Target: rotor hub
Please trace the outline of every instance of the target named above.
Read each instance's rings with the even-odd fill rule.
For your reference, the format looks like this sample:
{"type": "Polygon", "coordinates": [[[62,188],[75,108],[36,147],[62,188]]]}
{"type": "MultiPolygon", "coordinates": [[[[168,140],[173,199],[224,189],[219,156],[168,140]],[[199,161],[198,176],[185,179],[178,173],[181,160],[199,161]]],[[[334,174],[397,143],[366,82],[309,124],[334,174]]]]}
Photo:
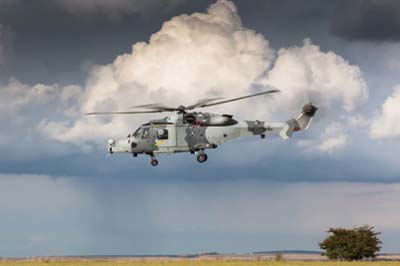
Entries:
{"type": "Polygon", "coordinates": [[[179,114],[182,113],[186,113],[186,109],[187,109],[185,106],[181,105],[177,107],[176,110],[179,114]]]}

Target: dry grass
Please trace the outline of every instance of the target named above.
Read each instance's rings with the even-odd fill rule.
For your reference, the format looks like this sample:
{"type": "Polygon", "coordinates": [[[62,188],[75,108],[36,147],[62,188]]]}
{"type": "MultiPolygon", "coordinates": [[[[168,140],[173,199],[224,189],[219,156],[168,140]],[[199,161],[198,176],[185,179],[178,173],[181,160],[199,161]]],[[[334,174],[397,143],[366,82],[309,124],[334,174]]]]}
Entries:
{"type": "Polygon", "coordinates": [[[400,266],[400,261],[393,262],[385,261],[363,262],[331,262],[323,261],[301,262],[292,261],[288,262],[282,261],[276,262],[278,261],[200,261],[202,260],[192,261],[146,261],[142,262],[138,261],[131,262],[123,261],[77,261],[59,262],[55,261],[45,262],[24,261],[12,262],[0,262],[0,266],[400,266]]]}

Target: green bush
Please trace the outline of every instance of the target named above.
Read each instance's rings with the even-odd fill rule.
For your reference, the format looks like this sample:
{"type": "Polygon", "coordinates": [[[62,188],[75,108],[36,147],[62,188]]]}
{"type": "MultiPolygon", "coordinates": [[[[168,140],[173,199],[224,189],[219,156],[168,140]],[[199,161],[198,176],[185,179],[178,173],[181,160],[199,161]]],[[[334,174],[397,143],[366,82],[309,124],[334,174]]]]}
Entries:
{"type": "Polygon", "coordinates": [[[360,260],[366,258],[375,258],[377,253],[381,248],[381,242],[378,237],[379,233],[374,231],[373,227],[366,225],[367,226],[357,227],[349,229],[343,228],[331,228],[327,231],[330,235],[322,242],[319,245],[321,249],[325,250],[324,254],[330,259],[351,261],[354,260],[360,260]]]}

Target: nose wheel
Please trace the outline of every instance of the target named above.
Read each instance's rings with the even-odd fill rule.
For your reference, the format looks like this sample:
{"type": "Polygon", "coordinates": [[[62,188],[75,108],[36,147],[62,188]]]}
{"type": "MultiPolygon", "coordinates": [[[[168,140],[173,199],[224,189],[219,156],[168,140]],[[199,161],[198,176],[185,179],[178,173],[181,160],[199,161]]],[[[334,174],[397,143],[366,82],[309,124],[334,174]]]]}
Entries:
{"type": "Polygon", "coordinates": [[[205,163],[203,162],[207,161],[208,157],[207,154],[203,153],[199,153],[197,156],[197,161],[200,163],[205,163]]]}
{"type": "Polygon", "coordinates": [[[153,156],[151,160],[151,164],[154,168],[155,167],[158,165],[158,160],[153,156]]]}

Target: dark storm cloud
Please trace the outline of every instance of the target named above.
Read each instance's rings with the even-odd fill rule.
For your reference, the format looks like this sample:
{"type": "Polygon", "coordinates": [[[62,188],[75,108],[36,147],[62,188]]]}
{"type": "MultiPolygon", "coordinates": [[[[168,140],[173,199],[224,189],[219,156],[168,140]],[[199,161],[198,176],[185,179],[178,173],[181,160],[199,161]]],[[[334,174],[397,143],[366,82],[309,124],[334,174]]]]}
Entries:
{"type": "MultiPolygon", "coordinates": [[[[132,44],[141,41],[147,41],[153,32],[157,32],[164,22],[177,15],[184,13],[203,12],[214,0],[202,0],[190,1],[172,0],[166,1],[150,0],[157,4],[143,10],[134,9],[129,12],[119,12],[125,0],[113,1],[104,1],[106,5],[98,5],[98,1],[89,1],[39,0],[35,1],[19,0],[0,0],[0,24],[7,25],[16,32],[15,49],[16,56],[14,62],[13,75],[22,81],[32,84],[39,82],[50,83],[84,83],[87,74],[84,70],[91,64],[108,64],[117,56],[125,52],[130,52],[132,44]]],[[[245,27],[251,28],[265,35],[274,48],[296,44],[301,44],[304,38],[309,38],[322,45],[330,42],[323,42],[327,32],[336,1],[322,2],[316,0],[304,1],[297,1],[285,0],[281,1],[263,0],[246,1],[236,0],[235,2],[245,27]]],[[[139,3],[147,1],[135,0],[139,3]]],[[[148,3],[142,7],[149,7],[148,3]]]]}
{"type": "Polygon", "coordinates": [[[0,24],[6,25],[16,33],[14,45],[15,57],[13,61],[13,71],[12,75],[25,82],[32,84],[40,82],[47,83],[63,83],[67,84],[79,82],[84,83],[86,77],[85,66],[92,64],[106,64],[114,60],[116,56],[130,51],[133,44],[139,41],[147,41],[151,34],[159,30],[163,22],[174,16],[183,13],[189,13],[199,10],[203,10],[209,5],[206,0],[196,1],[196,3],[180,3],[170,8],[165,8],[161,5],[142,11],[121,13],[116,20],[115,11],[112,16],[102,9],[88,9],[94,12],[73,13],[59,5],[62,1],[57,2],[48,0],[29,1],[17,0],[4,2],[0,0],[0,24]]]}
{"type": "Polygon", "coordinates": [[[14,50],[14,46],[15,32],[9,27],[0,23],[0,80],[9,76],[11,70],[11,66],[13,61],[14,50]]]}
{"type": "Polygon", "coordinates": [[[271,43],[273,47],[277,48],[291,44],[300,44],[306,38],[310,38],[314,41],[321,43],[327,32],[327,28],[330,24],[330,19],[333,13],[337,1],[318,1],[314,0],[304,1],[282,0],[283,1],[265,0],[255,0],[251,1],[234,1],[237,6],[245,26],[249,28],[255,29],[266,36],[271,43]]]}
{"type": "Polygon", "coordinates": [[[400,1],[396,0],[355,0],[351,1],[341,1],[336,8],[335,15],[332,21],[331,30],[332,33],[342,38],[349,40],[374,41],[376,42],[383,41],[396,41],[400,40],[400,1]]]}

